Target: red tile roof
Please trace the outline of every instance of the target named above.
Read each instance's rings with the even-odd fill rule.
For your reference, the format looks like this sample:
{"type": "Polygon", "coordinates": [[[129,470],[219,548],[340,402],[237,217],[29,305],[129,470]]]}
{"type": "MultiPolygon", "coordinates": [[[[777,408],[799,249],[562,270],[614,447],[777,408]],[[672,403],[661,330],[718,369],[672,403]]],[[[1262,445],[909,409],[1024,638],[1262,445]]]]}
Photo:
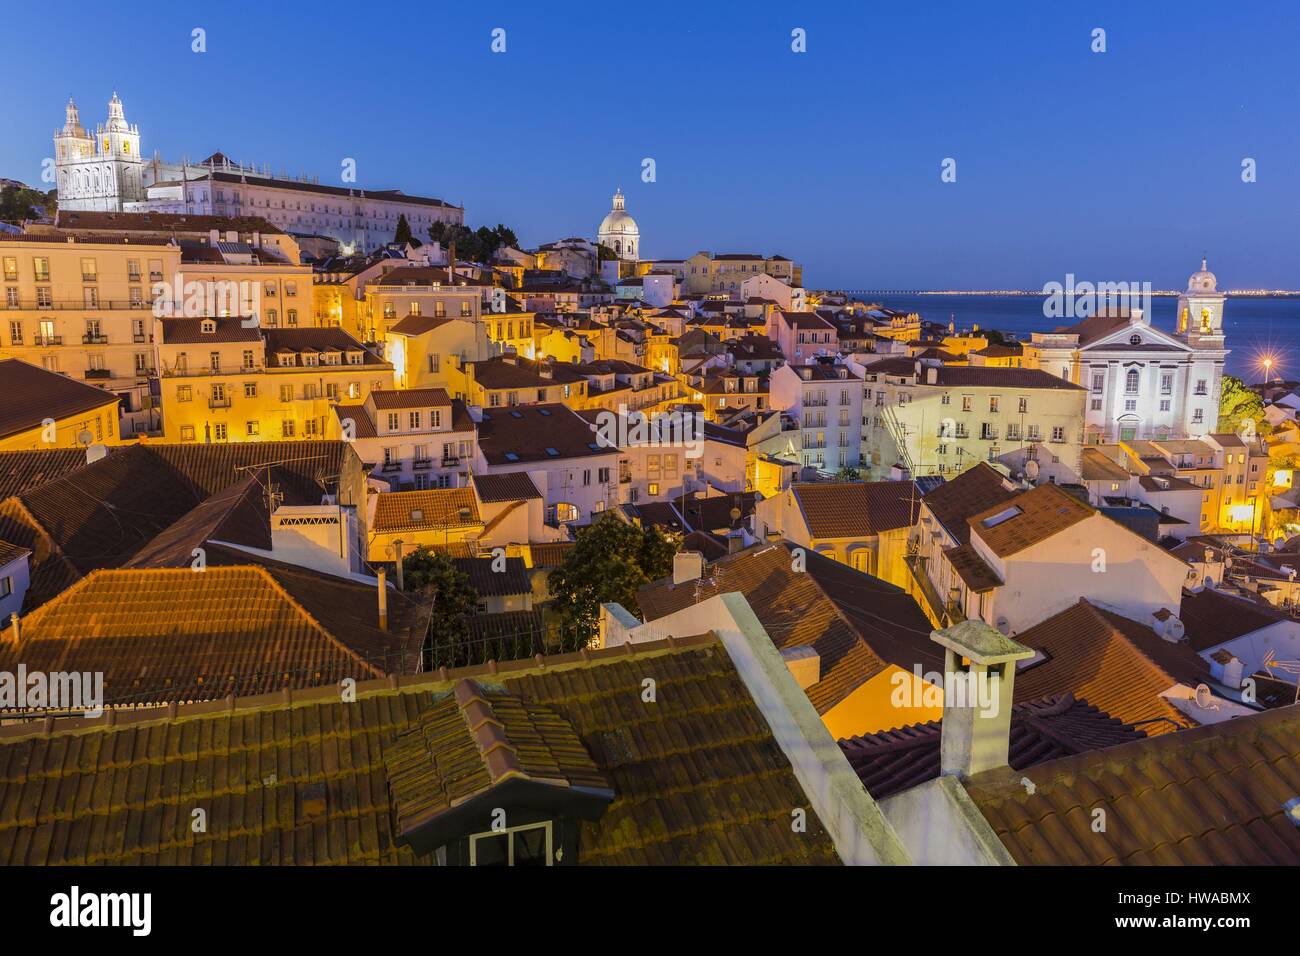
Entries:
{"type": "Polygon", "coordinates": [[[882,532],[909,527],[914,524],[921,500],[921,494],[912,481],[878,481],[874,482],[827,482],[793,483],[790,489],[814,538],[859,538],[875,536],[882,532]]]}
{"type": "MultiPolygon", "coordinates": [[[[1144,733],[1067,694],[1014,705],[1011,716],[1008,763],[1014,770],[1025,770],[1051,760],[1144,738],[1144,733]]],[[[872,797],[879,800],[938,777],[941,769],[941,720],[838,741],[849,762],[872,797]]]]}
{"type": "Polygon", "coordinates": [[[1000,770],[977,775],[965,784],[968,793],[1016,861],[1022,865],[1300,865],[1300,829],[1296,825],[1295,799],[1300,795],[1300,709],[1292,706],[1050,761],[1024,771],[1000,770]],[[1095,820],[1105,820],[1105,828],[1094,827],[1095,820]],[[1033,788],[1020,782],[1026,776],[1033,788]]]}
{"type": "Polygon", "coordinates": [[[999,557],[1008,557],[1039,543],[1097,514],[1096,510],[1053,483],[1045,483],[1018,495],[1006,502],[996,504],[967,518],[971,530],[999,557]],[[1010,510],[1015,511],[1008,517],[1004,517],[1010,510]]]}
{"type": "Polygon", "coordinates": [[[46,419],[61,420],[98,411],[108,405],[116,405],[120,399],[115,393],[80,382],[56,372],[52,372],[18,359],[0,359],[0,433],[1,439],[39,428],[46,419]]]}

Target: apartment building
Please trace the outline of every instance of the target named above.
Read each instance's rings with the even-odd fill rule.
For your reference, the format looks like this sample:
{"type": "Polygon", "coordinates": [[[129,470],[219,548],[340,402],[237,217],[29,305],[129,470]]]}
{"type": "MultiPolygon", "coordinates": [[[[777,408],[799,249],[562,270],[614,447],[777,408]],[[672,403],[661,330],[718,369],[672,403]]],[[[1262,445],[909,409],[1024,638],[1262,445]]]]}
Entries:
{"type": "Polygon", "coordinates": [[[772,408],[785,412],[796,425],[799,437],[799,453],[803,466],[834,473],[842,468],[857,468],[861,460],[861,431],[863,416],[863,380],[859,370],[841,361],[823,361],[810,364],[789,364],[776,369],[770,376],[770,399],[772,408]]]}
{"type": "Polygon", "coordinates": [[[393,490],[418,490],[462,487],[468,482],[469,466],[475,453],[476,431],[475,424],[463,402],[451,398],[443,388],[417,388],[401,390],[372,389],[361,404],[335,404],[326,437],[350,440],[363,461],[375,466],[375,475],[387,481],[393,490]]]}
{"type": "Polygon", "coordinates": [[[852,364],[863,376],[863,459],[874,474],[882,474],[898,464],[917,475],[956,475],[979,461],[999,463],[1033,481],[1078,482],[1081,468],[1085,389],[1041,370],[974,366],[947,366],[900,357],[884,359],[868,365],[852,364]]]}
{"type": "Polygon", "coordinates": [[[181,249],[173,240],[153,237],[49,231],[42,233],[0,234],[0,283],[3,287],[3,325],[0,329],[0,358],[15,358],[109,391],[121,402],[123,434],[128,436],[161,429],[161,421],[148,384],[157,367],[152,339],[153,283],[170,281],[180,268],[181,249]]]}
{"type": "Polygon", "coordinates": [[[237,318],[160,319],[157,326],[161,402],[165,439],[172,442],[236,442],[287,439],[318,439],[324,436],[334,415],[332,406],[339,403],[362,404],[372,390],[394,388],[393,367],[340,329],[270,329],[247,325],[237,318]]]}

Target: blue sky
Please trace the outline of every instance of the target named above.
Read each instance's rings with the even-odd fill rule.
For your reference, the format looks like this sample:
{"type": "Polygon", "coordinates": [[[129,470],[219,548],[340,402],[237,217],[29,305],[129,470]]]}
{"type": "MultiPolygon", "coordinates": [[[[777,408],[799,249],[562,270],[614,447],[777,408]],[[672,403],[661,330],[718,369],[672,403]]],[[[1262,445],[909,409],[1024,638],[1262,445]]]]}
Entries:
{"type": "Polygon", "coordinates": [[[781,253],[803,262],[808,285],[861,288],[1038,288],[1071,272],[1081,279],[1181,286],[1205,250],[1225,287],[1300,287],[1297,251],[1300,228],[1300,3],[1284,2],[766,3],[424,4],[375,7],[322,0],[307,6],[233,3],[193,11],[87,5],[9,3],[0,45],[6,76],[31,79],[4,92],[0,175],[36,182],[68,95],[76,97],[86,124],[100,123],[114,88],[141,131],[145,155],[200,158],[213,151],[337,182],[343,158],[356,158],[359,185],[438,196],[465,205],[470,225],[509,223],[525,244],[594,232],[617,185],[623,187],[649,257],[681,257],[699,250],[781,253]],[[1242,183],[1240,163],[1248,156],[1257,162],[1257,182],[1242,183]],[[807,53],[791,52],[791,29],[807,31],[807,53]],[[190,51],[194,27],[206,29],[207,53],[190,51]],[[506,29],[506,53],[492,54],[490,32],[506,29]],[[957,182],[940,182],[941,162],[957,160],[957,182]],[[1106,29],[1106,53],[1090,51],[1095,27],[1106,29]],[[640,181],[645,157],[656,162],[657,182],[640,181]],[[79,31],[57,32],[56,24],[89,24],[79,31]]]}

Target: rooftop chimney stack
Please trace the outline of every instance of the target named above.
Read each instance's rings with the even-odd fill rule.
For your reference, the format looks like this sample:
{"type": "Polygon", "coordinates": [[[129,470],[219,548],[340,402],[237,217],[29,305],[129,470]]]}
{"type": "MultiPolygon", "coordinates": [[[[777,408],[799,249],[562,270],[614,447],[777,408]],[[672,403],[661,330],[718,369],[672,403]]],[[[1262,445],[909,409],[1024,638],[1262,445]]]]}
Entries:
{"type": "Polygon", "coordinates": [[[379,628],[384,631],[388,630],[387,596],[386,591],[386,569],[380,568],[377,573],[378,591],[378,606],[379,628]]]}
{"type": "Polygon", "coordinates": [[[695,551],[681,551],[674,555],[673,568],[673,585],[678,585],[699,580],[703,572],[703,554],[695,551]]]}
{"type": "Polygon", "coordinates": [[[983,771],[1007,766],[1016,662],[1032,657],[1035,652],[978,620],[968,620],[951,627],[933,632],[930,638],[945,648],[944,687],[944,711],[941,726],[941,774],[968,777],[983,771]]]}

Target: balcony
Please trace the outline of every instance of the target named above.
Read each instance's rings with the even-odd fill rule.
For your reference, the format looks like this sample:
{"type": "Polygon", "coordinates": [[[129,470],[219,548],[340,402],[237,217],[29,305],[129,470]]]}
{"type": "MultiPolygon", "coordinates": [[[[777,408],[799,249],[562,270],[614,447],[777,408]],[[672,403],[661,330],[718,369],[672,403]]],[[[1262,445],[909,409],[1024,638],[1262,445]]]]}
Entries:
{"type": "Polygon", "coordinates": [[[132,338],[133,344],[145,344],[148,337],[144,334],[133,334],[132,338]]]}
{"type": "MultiPolygon", "coordinates": [[[[418,457],[413,459],[413,470],[418,471],[427,471],[431,469],[433,464],[432,458],[426,457],[420,458],[418,457]]],[[[446,463],[444,458],[444,464],[446,463]]]]}
{"type": "Polygon", "coordinates": [[[144,300],[99,300],[88,304],[84,299],[52,300],[30,300],[6,301],[4,308],[12,310],[68,311],[91,312],[138,310],[147,310],[152,308],[153,302],[144,300]]]}
{"type": "Polygon", "coordinates": [[[384,462],[379,466],[382,473],[393,473],[400,472],[402,468],[401,460],[384,462]]]}
{"type": "Polygon", "coordinates": [[[227,396],[222,398],[212,397],[208,399],[208,405],[209,409],[230,409],[232,402],[231,398],[227,396]]]}
{"type": "Polygon", "coordinates": [[[461,462],[461,456],[457,455],[444,455],[441,459],[441,467],[458,467],[461,462]]]}
{"type": "Polygon", "coordinates": [[[97,344],[104,345],[108,344],[108,338],[106,335],[98,334],[89,334],[89,333],[82,336],[82,340],[83,344],[97,344]]]}
{"type": "Polygon", "coordinates": [[[63,340],[61,336],[49,335],[38,335],[33,337],[33,344],[38,347],[59,346],[63,345],[63,340]]]}
{"type": "Polygon", "coordinates": [[[100,368],[102,369],[87,369],[83,376],[88,380],[111,379],[113,376],[112,370],[100,368]]]}

